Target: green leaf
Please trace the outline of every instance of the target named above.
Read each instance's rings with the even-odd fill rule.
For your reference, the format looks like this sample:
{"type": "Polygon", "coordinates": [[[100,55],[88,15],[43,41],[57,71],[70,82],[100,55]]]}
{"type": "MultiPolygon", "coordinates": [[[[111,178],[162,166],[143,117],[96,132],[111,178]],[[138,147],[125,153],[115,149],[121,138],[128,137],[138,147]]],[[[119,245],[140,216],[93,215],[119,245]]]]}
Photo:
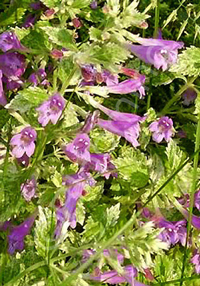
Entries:
{"type": "Polygon", "coordinates": [[[15,111],[20,111],[21,114],[22,112],[22,114],[30,110],[33,106],[29,101],[19,94],[17,94],[11,101],[9,104],[7,104],[6,108],[11,109],[15,111]]]}
{"type": "Polygon", "coordinates": [[[90,136],[92,143],[90,148],[91,152],[96,153],[101,153],[113,151],[118,145],[120,140],[120,137],[110,132],[100,128],[95,128],[90,132],[90,136]]]}
{"type": "Polygon", "coordinates": [[[3,26],[12,25],[19,21],[22,18],[26,11],[26,6],[28,6],[29,5],[25,5],[24,1],[19,2],[15,1],[15,3],[10,5],[10,7],[4,11],[4,12],[0,14],[0,26],[3,26]]]}
{"type": "Polygon", "coordinates": [[[108,228],[110,225],[110,227],[114,226],[117,222],[119,218],[120,212],[120,203],[117,204],[106,209],[107,220],[107,224],[108,228]]]}
{"type": "Polygon", "coordinates": [[[8,110],[4,108],[5,109],[1,109],[0,112],[0,130],[1,130],[8,120],[9,116],[8,110]]]}
{"type": "Polygon", "coordinates": [[[179,147],[175,141],[176,140],[170,140],[170,141],[167,146],[166,150],[166,154],[168,159],[166,164],[168,169],[169,169],[171,173],[173,170],[177,169],[180,164],[185,160],[185,154],[181,151],[179,147]]]}
{"type": "Polygon", "coordinates": [[[47,90],[42,89],[38,87],[29,87],[29,88],[21,90],[19,92],[11,101],[6,107],[15,111],[20,111],[20,113],[24,113],[30,110],[31,108],[39,106],[42,102],[48,99],[48,95],[46,91],[47,90]]]}
{"type": "MultiPolygon", "coordinates": [[[[74,8],[82,9],[89,6],[89,4],[93,1],[91,0],[72,0],[74,1],[70,1],[72,2],[71,7],[74,8]]],[[[69,0],[68,2],[70,2],[69,0]]]]}
{"type": "Polygon", "coordinates": [[[169,72],[156,72],[158,73],[154,76],[153,76],[152,80],[152,84],[155,86],[165,85],[169,84],[176,78],[177,78],[176,74],[169,72]]]}
{"type": "Polygon", "coordinates": [[[56,8],[61,2],[61,0],[41,0],[42,3],[49,8],[56,8]]]}
{"type": "Polygon", "coordinates": [[[107,0],[107,5],[109,8],[109,14],[114,17],[116,17],[118,14],[120,10],[120,4],[119,0],[107,0]]]}
{"type": "Polygon", "coordinates": [[[170,72],[174,72],[182,75],[193,76],[198,76],[200,73],[200,48],[199,48],[192,46],[188,48],[187,48],[179,55],[178,59],[177,64],[171,67],[170,72]]]}
{"type": "Polygon", "coordinates": [[[65,48],[71,49],[77,51],[77,48],[75,44],[73,39],[72,32],[69,30],[62,28],[54,27],[50,27],[46,26],[48,27],[41,27],[42,30],[48,35],[50,40],[54,43],[65,48]]]}
{"type": "Polygon", "coordinates": [[[34,30],[36,29],[32,30],[31,30],[29,34],[25,35],[22,40],[22,44],[28,48],[29,48],[41,51],[41,54],[43,54],[49,50],[50,50],[52,45],[51,44],[47,35],[40,29],[34,30]]]}
{"type": "Polygon", "coordinates": [[[144,269],[153,266],[152,254],[157,254],[161,253],[164,248],[165,251],[168,247],[167,243],[163,242],[159,239],[157,237],[161,230],[159,229],[154,229],[154,225],[153,222],[148,222],[146,223],[145,223],[139,228],[132,233],[128,233],[125,239],[126,243],[126,245],[130,253],[130,257],[132,264],[140,269],[144,269]]]}
{"type": "Polygon", "coordinates": [[[89,30],[90,39],[93,41],[101,41],[102,39],[102,30],[95,28],[96,27],[91,27],[89,30]]]}
{"type": "Polygon", "coordinates": [[[130,2],[132,3],[131,4],[125,8],[123,12],[120,15],[119,23],[123,26],[121,27],[127,28],[131,26],[139,26],[143,21],[149,17],[149,16],[142,13],[138,12],[138,10],[136,9],[139,3],[139,1],[135,0],[130,2]]]}
{"type": "Polygon", "coordinates": [[[123,146],[120,154],[117,158],[113,160],[114,165],[118,168],[118,173],[122,176],[123,180],[130,182],[132,186],[139,187],[145,186],[147,184],[149,177],[147,165],[147,160],[144,154],[137,150],[136,150],[132,147],[123,146]]]}
{"type": "Polygon", "coordinates": [[[75,112],[74,105],[70,102],[68,102],[67,106],[64,111],[64,118],[62,122],[62,127],[64,128],[69,127],[78,123],[79,123],[79,122],[76,111],[75,112]]]}
{"type": "Polygon", "coordinates": [[[53,234],[55,229],[55,219],[54,214],[51,210],[47,208],[43,208],[39,206],[38,208],[39,212],[39,217],[36,221],[35,234],[34,240],[36,249],[39,255],[46,259],[49,252],[49,251],[53,249],[54,247],[55,242],[53,238],[53,234]]]}
{"type": "Polygon", "coordinates": [[[104,67],[109,69],[115,71],[114,67],[113,66],[114,64],[118,64],[124,62],[129,57],[130,53],[128,50],[121,46],[117,44],[111,42],[106,44],[101,47],[97,45],[93,46],[90,47],[87,53],[88,55],[88,61],[92,62],[90,63],[100,64],[104,65],[104,67]]]}

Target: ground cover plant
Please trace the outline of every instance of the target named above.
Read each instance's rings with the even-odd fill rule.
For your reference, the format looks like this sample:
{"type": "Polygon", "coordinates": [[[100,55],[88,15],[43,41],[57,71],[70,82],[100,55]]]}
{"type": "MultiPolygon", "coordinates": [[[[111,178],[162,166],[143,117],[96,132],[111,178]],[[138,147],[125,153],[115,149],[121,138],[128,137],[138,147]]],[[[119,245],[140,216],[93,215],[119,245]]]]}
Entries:
{"type": "Polygon", "coordinates": [[[200,184],[199,152],[200,148],[200,8],[199,1],[119,0],[96,1],[88,0],[43,0],[35,2],[31,0],[2,0],[0,6],[0,285],[57,285],[91,286],[110,285],[154,286],[163,285],[200,285],[200,184]]]}

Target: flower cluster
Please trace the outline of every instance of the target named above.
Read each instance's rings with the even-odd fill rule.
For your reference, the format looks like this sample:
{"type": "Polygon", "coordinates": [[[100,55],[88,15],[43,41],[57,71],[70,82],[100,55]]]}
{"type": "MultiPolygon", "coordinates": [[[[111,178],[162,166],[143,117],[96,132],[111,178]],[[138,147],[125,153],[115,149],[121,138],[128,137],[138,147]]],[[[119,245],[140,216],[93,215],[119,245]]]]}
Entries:
{"type": "Polygon", "coordinates": [[[132,69],[125,68],[121,68],[120,72],[130,77],[130,78],[121,82],[118,81],[118,77],[119,76],[111,74],[108,70],[104,70],[100,73],[101,72],[97,72],[96,68],[92,65],[84,65],[86,66],[82,66],[81,70],[83,79],[81,82],[81,86],[92,86],[96,84],[106,83],[105,84],[107,85],[102,87],[109,93],[118,94],[126,94],[134,92],[139,91],[140,95],[140,99],[141,98],[145,96],[145,91],[143,86],[145,82],[145,76],[140,74],[136,71],[132,69]]]}

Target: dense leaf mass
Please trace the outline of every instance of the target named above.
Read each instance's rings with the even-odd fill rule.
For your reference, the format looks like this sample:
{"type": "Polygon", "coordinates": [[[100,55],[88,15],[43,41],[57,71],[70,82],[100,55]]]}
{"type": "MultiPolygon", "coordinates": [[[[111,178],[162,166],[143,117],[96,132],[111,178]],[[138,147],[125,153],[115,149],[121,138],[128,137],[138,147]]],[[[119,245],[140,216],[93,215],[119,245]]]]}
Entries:
{"type": "Polygon", "coordinates": [[[163,285],[200,286],[200,243],[199,239],[200,219],[200,173],[199,162],[200,140],[200,10],[199,1],[123,0],[24,0],[16,1],[2,0],[0,4],[0,285],[11,286],[39,285],[82,286],[119,285],[144,286],[163,285]]]}

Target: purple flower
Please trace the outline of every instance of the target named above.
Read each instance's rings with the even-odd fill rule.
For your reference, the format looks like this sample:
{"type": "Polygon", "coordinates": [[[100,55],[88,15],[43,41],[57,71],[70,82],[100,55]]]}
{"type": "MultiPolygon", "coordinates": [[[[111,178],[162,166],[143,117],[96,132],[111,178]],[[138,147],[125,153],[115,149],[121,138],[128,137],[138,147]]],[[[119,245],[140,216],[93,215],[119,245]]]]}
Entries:
{"type": "Polygon", "coordinates": [[[28,81],[32,83],[33,83],[34,86],[36,86],[43,81],[45,80],[43,79],[45,79],[47,75],[44,69],[38,69],[38,70],[30,75],[28,81]]]}
{"type": "Polygon", "coordinates": [[[196,193],[195,191],[194,200],[194,204],[197,209],[200,210],[200,191],[199,189],[196,193]]]}
{"type": "Polygon", "coordinates": [[[27,202],[31,201],[31,199],[35,197],[36,187],[36,182],[35,178],[31,178],[33,179],[28,180],[24,183],[21,186],[21,191],[22,195],[27,202]]]}
{"type": "Polygon", "coordinates": [[[90,139],[87,134],[81,133],[82,134],[78,134],[74,140],[73,139],[72,143],[67,144],[64,151],[71,161],[76,162],[82,163],[90,161],[90,154],[89,150],[90,146],[90,139]]]}
{"type": "Polygon", "coordinates": [[[61,115],[63,110],[65,106],[65,99],[57,93],[55,95],[51,96],[48,100],[44,102],[37,108],[35,109],[39,112],[39,116],[38,120],[40,124],[42,124],[43,127],[47,125],[49,122],[50,121],[54,124],[56,124],[61,115]]]}
{"type": "Polygon", "coordinates": [[[83,254],[81,262],[84,263],[93,255],[97,252],[93,249],[85,249],[83,252],[83,254]]]}
{"type": "Polygon", "coordinates": [[[12,49],[17,50],[22,50],[24,49],[17,37],[13,32],[5,32],[0,35],[0,49],[4,52],[6,52],[12,49]]]}
{"type": "Polygon", "coordinates": [[[142,45],[139,45],[127,44],[127,47],[138,57],[145,62],[155,66],[154,67],[158,69],[162,68],[163,71],[167,70],[171,64],[175,64],[177,60],[178,50],[182,48],[184,44],[181,42],[171,41],[160,39],[152,39],[138,38],[138,42],[142,45]]]}
{"type": "Polygon", "coordinates": [[[4,76],[13,80],[17,80],[25,71],[25,67],[26,67],[25,63],[25,59],[24,55],[22,55],[16,52],[7,52],[5,53],[0,55],[0,69],[1,69],[4,76]]]}
{"type": "Polygon", "coordinates": [[[103,79],[103,83],[104,81],[108,87],[109,86],[115,85],[119,83],[118,78],[118,76],[116,75],[111,74],[108,70],[103,70],[102,75],[103,79]]]}
{"type": "Polygon", "coordinates": [[[106,153],[102,153],[98,154],[94,153],[91,153],[90,156],[90,160],[84,167],[85,170],[88,171],[90,170],[98,172],[106,177],[107,180],[111,174],[116,177],[117,177],[117,173],[111,171],[115,169],[115,166],[110,162],[111,156],[110,158],[110,154],[106,153]]]}
{"type": "Polygon", "coordinates": [[[31,3],[30,2],[30,7],[35,10],[39,10],[43,8],[47,8],[46,7],[42,2],[38,1],[37,2],[31,3]]]}
{"type": "Polygon", "coordinates": [[[169,247],[171,245],[174,245],[179,242],[184,246],[185,246],[187,233],[186,222],[186,220],[179,221],[173,222],[167,221],[163,219],[162,218],[159,222],[158,226],[161,228],[165,228],[164,229],[159,235],[159,238],[163,241],[167,243],[168,243],[169,247]]]}
{"type": "Polygon", "coordinates": [[[95,81],[96,69],[93,65],[85,65],[81,67],[81,70],[82,76],[85,82],[91,82],[95,81]]]}
{"type": "Polygon", "coordinates": [[[57,219],[57,224],[55,232],[55,237],[57,238],[61,235],[63,227],[64,224],[67,223],[67,226],[71,226],[73,228],[77,227],[76,226],[76,205],[78,200],[82,195],[84,191],[84,188],[87,183],[91,185],[95,182],[91,177],[89,173],[83,171],[79,171],[78,173],[68,176],[68,175],[63,178],[63,184],[67,186],[68,190],[66,191],[66,195],[65,202],[64,206],[58,208],[56,213],[57,219]]]}
{"type": "Polygon", "coordinates": [[[173,120],[166,116],[164,116],[159,119],[159,120],[154,122],[150,124],[149,129],[152,133],[153,131],[153,140],[158,143],[159,143],[164,139],[167,141],[165,142],[169,142],[169,141],[173,134],[173,120]]]}
{"type": "Polygon", "coordinates": [[[8,252],[12,255],[17,250],[22,251],[24,248],[24,239],[26,235],[28,235],[35,220],[36,215],[37,214],[33,215],[28,218],[21,224],[19,226],[13,227],[8,236],[8,244],[9,242],[8,252]]]}
{"type": "Polygon", "coordinates": [[[84,126],[82,127],[81,132],[84,133],[89,133],[95,126],[98,122],[99,115],[100,115],[99,111],[95,110],[97,111],[92,112],[94,113],[89,113],[89,114],[85,120],[84,126]]]}
{"type": "Polygon", "coordinates": [[[105,273],[100,273],[100,270],[97,268],[95,271],[97,275],[90,275],[90,279],[95,281],[99,281],[105,283],[112,284],[116,284],[128,282],[129,283],[133,286],[145,286],[145,285],[139,282],[135,281],[135,279],[134,279],[138,274],[137,269],[131,265],[128,265],[123,268],[124,272],[124,274],[120,276],[116,270],[112,270],[104,272],[105,273]]]}
{"type": "MultiPolygon", "coordinates": [[[[180,199],[179,197],[178,202],[186,208],[188,208],[190,204],[190,198],[189,194],[185,193],[187,194],[184,194],[180,199]]],[[[194,199],[194,205],[199,211],[200,209],[200,190],[199,190],[195,192],[194,199]]]]}
{"type": "Polygon", "coordinates": [[[120,263],[118,264],[122,264],[124,262],[124,258],[125,258],[123,254],[119,253],[117,249],[105,249],[103,252],[103,253],[105,257],[109,257],[113,256],[111,257],[116,257],[118,262],[120,263]]]}
{"type": "Polygon", "coordinates": [[[27,28],[32,27],[34,24],[37,18],[37,15],[32,14],[28,14],[22,26],[22,27],[27,28]]]}
{"type": "Polygon", "coordinates": [[[192,88],[188,88],[182,95],[183,99],[184,99],[183,104],[187,106],[188,106],[192,103],[193,103],[197,96],[197,92],[192,88]]]}
{"type": "Polygon", "coordinates": [[[17,162],[23,166],[26,167],[29,165],[29,159],[30,159],[25,152],[24,155],[22,157],[18,158],[17,157],[17,162]]]}
{"type": "Polygon", "coordinates": [[[97,1],[93,0],[95,1],[91,1],[93,2],[90,4],[91,9],[95,10],[96,8],[97,10],[98,5],[97,1]]]}
{"type": "Polygon", "coordinates": [[[125,94],[134,92],[138,90],[140,94],[140,98],[141,98],[146,95],[145,94],[145,93],[143,85],[145,81],[145,77],[144,75],[140,75],[138,78],[132,79],[128,79],[124,81],[117,84],[107,86],[110,93],[119,94],[125,94]]]}
{"type": "Polygon", "coordinates": [[[194,264],[195,272],[198,274],[200,274],[200,254],[198,250],[196,249],[194,252],[193,256],[191,260],[191,263],[194,264]]]}
{"type": "Polygon", "coordinates": [[[5,106],[7,104],[7,100],[5,96],[3,88],[2,78],[3,74],[2,76],[2,72],[0,69],[0,105],[5,106]]]}
{"type": "Polygon", "coordinates": [[[34,141],[36,140],[37,136],[36,130],[31,127],[25,127],[21,132],[17,134],[12,137],[10,143],[14,148],[12,149],[12,153],[16,158],[20,158],[25,154],[29,157],[31,157],[33,154],[35,149],[35,145],[34,141]]]}
{"type": "Polygon", "coordinates": [[[119,136],[123,137],[128,141],[135,147],[139,146],[140,145],[138,141],[137,140],[139,136],[140,130],[139,119],[138,122],[119,121],[114,121],[98,119],[98,125],[103,128],[110,132],[118,135],[119,136]]]}

